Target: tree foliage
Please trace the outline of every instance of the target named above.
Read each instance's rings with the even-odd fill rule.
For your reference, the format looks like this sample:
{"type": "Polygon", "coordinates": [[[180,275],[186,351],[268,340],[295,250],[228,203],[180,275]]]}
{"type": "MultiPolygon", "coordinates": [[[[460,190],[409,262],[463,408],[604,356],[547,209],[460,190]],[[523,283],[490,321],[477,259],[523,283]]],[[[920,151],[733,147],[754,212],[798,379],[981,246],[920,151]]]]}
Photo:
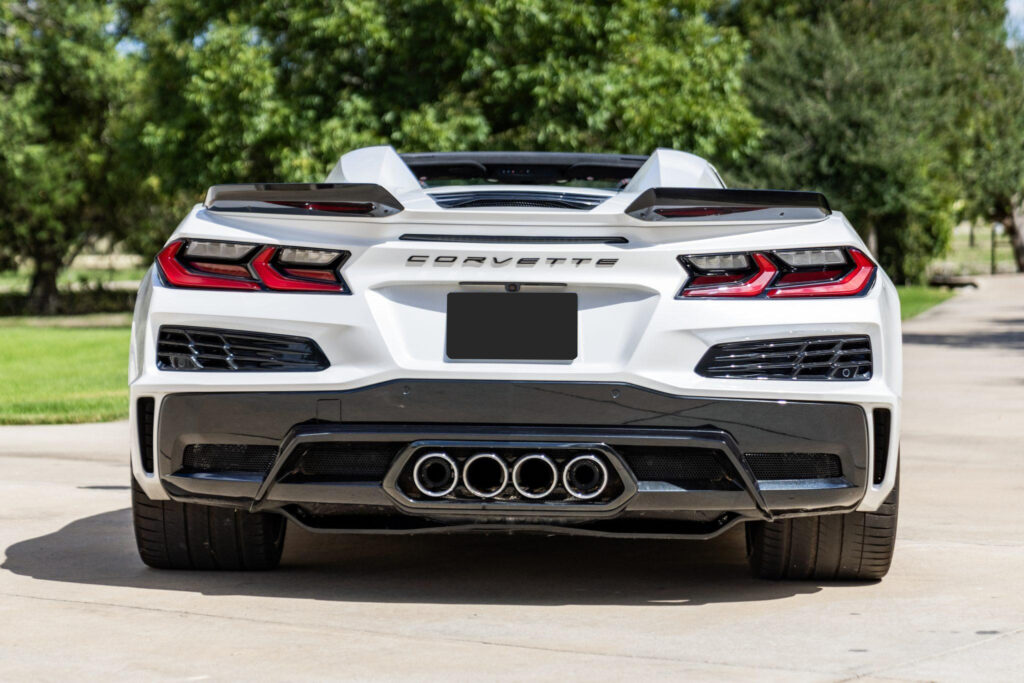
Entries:
{"type": "Polygon", "coordinates": [[[526,149],[646,153],[659,146],[677,147],[710,158],[743,184],[824,191],[876,245],[881,261],[897,279],[920,279],[929,260],[945,249],[954,218],[1001,220],[1015,237],[1022,269],[1021,193],[1024,177],[1024,70],[1006,46],[1003,0],[947,0],[937,3],[906,3],[899,0],[618,0],[347,0],[331,3],[315,0],[0,0],[0,268],[26,256],[35,265],[31,297],[37,310],[52,307],[56,275],[82,247],[101,237],[127,240],[137,251],[152,252],[176,220],[211,184],[236,181],[321,179],[343,151],[365,145],[391,143],[401,150],[526,149]]]}
{"type": "Polygon", "coordinates": [[[31,257],[35,267],[29,296],[35,311],[52,308],[58,271],[90,240],[121,231],[128,206],[118,181],[129,174],[116,142],[118,103],[129,78],[123,62],[116,57],[114,36],[105,29],[114,18],[114,7],[104,2],[41,3],[24,1],[0,3],[0,143],[0,252],[9,262],[15,255],[31,257]]]}
{"type": "Polygon", "coordinates": [[[144,135],[157,167],[171,185],[199,192],[206,183],[251,179],[309,180],[322,177],[343,151],[362,145],[390,143],[402,150],[522,149],[645,152],[657,146],[673,146],[716,158],[738,158],[747,152],[758,128],[742,94],[740,71],[746,46],[736,30],[709,25],[704,13],[710,3],[690,0],[670,6],[655,0],[561,2],[557,0],[350,0],[326,12],[322,0],[223,2],[181,0],[177,2],[138,2],[128,13],[131,34],[141,47],[138,59],[149,73],[151,109],[144,135]]]}
{"type": "Polygon", "coordinates": [[[745,79],[754,112],[762,120],[765,132],[760,150],[731,169],[733,176],[752,183],[823,190],[876,247],[882,263],[897,280],[921,280],[929,261],[946,250],[955,218],[1004,215],[1021,187],[1024,153],[1021,143],[1021,71],[1006,45],[1005,10],[1000,0],[953,0],[941,3],[907,3],[896,0],[798,0],[782,3],[751,0],[727,3],[718,9],[718,20],[738,28],[751,40],[751,61],[745,79]]]}

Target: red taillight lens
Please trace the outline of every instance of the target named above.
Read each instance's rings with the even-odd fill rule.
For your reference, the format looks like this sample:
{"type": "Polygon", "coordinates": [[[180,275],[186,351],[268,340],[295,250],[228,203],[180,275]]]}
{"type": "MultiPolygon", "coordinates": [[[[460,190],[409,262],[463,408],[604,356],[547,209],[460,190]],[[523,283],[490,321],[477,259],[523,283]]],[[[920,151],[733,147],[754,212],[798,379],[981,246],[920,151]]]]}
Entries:
{"type": "MultiPolygon", "coordinates": [[[[698,272],[687,284],[681,294],[686,297],[755,297],[761,295],[772,281],[778,272],[778,268],[764,254],[756,253],[749,256],[750,260],[741,272],[729,272],[723,268],[719,272],[711,271],[698,272]]],[[[699,257],[691,257],[685,260],[695,270],[699,269],[699,257]]],[[[735,266],[731,270],[739,270],[735,266]]]]}
{"type": "Polygon", "coordinates": [[[770,298],[833,297],[855,296],[867,291],[873,281],[876,265],[859,249],[837,247],[806,249],[784,250],[769,252],[684,256],[679,259],[693,275],[680,294],[685,297],[738,297],[745,298],[765,296],[770,298]]]}
{"type": "Polygon", "coordinates": [[[876,266],[865,254],[855,248],[849,248],[845,250],[853,262],[853,266],[839,272],[842,276],[837,281],[835,270],[817,270],[818,278],[812,282],[805,280],[796,285],[790,285],[784,278],[779,282],[779,286],[768,291],[768,298],[853,296],[866,291],[873,279],[876,266]]]}
{"type": "Polygon", "coordinates": [[[262,289],[260,285],[241,265],[187,260],[183,261],[179,254],[186,242],[178,240],[169,244],[158,254],[157,261],[160,269],[168,283],[176,287],[252,290],[262,289]],[[217,270],[226,267],[232,269],[230,275],[217,270]],[[246,272],[247,278],[241,276],[241,272],[246,272]]]}
{"type": "Polygon", "coordinates": [[[349,293],[338,269],[349,256],[349,252],[291,247],[277,247],[227,242],[178,240],[166,246],[157,256],[158,267],[166,282],[172,286],[190,288],[253,290],[269,289],[279,291],[349,293]]]}
{"type": "MultiPolygon", "coordinates": [[[[262,282],[270,289],[288,291],[327,292],[337,292],[346,291],[338,275],[333,261],[321,268],[305,268],[299,269],[283,267],[278,262],[281,249],[274,247],[265,247],[252,262],[253,267],[262,282]],[[315,278],[302,273],[308,270],[312,270],[319,274],[315,278]],[[328,282],[323,279],[328,277],[332,280],[328,282]]],[[[338,261],[341,256],[340,254],[333,260],[338,261]]]]}

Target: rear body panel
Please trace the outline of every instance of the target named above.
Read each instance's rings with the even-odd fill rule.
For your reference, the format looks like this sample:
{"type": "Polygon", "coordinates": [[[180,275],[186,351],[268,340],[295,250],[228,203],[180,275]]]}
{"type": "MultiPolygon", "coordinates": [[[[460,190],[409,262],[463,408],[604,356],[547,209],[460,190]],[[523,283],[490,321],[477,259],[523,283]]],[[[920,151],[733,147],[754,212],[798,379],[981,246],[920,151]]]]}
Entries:
{"type": "MultiPolygon", "coordinates": [[[[877,508],[894,484],[897,461],[901,378],[899,307],[894,287],[881,270],[862,296],[789,300],[680,298],[689,276],[678,256],[837,246],[867,249],[841,213],[810,219],[644,221],[625,213],[638,197],[682,172],[670,163],[645,164],[621,193],[582,187],[530,186],[530,191],[587,195],[600,203],[584,210],[514,206],[443,208],[433,195],[524,190],[521,185],[424,188],[392,161],[376,165],[376,177],[343,179],[383,183],[403,208],[398,214],[370,216],[272,215],[195,208],[171,237],[350,251],[340,272],[351,294],[185,289],[172,287],[153,269],[143,285],[134,322],[131,383],[133,414],[139,398],[155,399],[152,472],[143,466],[138,419],[133,419],[133,470],[147,495],[280,510],[312,528],[428,530],[474,527],[553,528],[598,534],[612,528],[640,536],[648,524],[660,532],[702,536],[738,521],[792,514],[877,508]],[[574,509],[533,516],[497,502],[474,511],[410,506],[384,477],[371,482],[289,484],[269,477],[182,473],[182,455],[189,444],[258,444],[275,446],[281,473],[296,439],[358,440],[368,433],[384,434],[396,444],[395,464],[409,444],[458,437],[477,442],[555,443],[568,440],[610,448],[605,463],[616,468],[627,496],[599,514],[574,509]],[[455,293],[573,293],[578,303],[576,356],[552,361],[480,361],[449,358],[446,349],[448,295],[455,293]],[[863,381],[711,379],[696,372],[702,357],[716,343],[865,334],[873,351],[873,372],[863,381]],[[331,364],[316,372],[174,372],[158,367],[156,349],[160,328],[185,326],[297,336],[314,341],[331,364]],[[666,430],[665,438],[710,440],[720,446],[736,489],[703,491],[638,478],[610,439],[649,438],[651,433],[631,430],[666,430]],[[795,481],[752,477],[744,454],[831,454],[841,461],[843,476],[795,481]],[[874,409],[890,410],[891,430],[884,473],[875,473],[874,409]],[[312,513],[320,504],[333,506],[330,515],[312,513]]],[[[693,184],[719,188],[716,174],[683,158],[693,184]]]]}

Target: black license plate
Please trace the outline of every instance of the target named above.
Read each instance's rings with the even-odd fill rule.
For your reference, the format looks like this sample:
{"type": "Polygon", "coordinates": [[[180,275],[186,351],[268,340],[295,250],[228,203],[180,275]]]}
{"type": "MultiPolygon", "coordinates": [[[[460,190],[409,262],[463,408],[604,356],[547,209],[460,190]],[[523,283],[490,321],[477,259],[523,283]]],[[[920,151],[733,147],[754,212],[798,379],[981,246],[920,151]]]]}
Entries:
{"type": "Polygon", "coordinates": [[[577,311],[578,302],[576,293],[519,293],[450,293],[447,298],[447,326],[446,351],[448,358],[455,360],[560,361],[571,361],[577,357],[578,341],[577,311]]]}

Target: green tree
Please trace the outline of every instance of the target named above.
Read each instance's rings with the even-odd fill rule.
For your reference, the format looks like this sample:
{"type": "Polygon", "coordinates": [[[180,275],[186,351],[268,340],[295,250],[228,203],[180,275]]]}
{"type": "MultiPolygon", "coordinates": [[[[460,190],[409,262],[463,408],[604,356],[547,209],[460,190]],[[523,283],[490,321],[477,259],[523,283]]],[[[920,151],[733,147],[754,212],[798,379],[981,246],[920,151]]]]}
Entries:
{"type": "Polygon", "coordinates": [[[747,91],[766,131],[762,149],[731,172],[750,183],[823,189],[877,249],[884,266],[898,279],[921,279],[930,260],[947,249],[953,219],[982,217],[1003,222],[1013,236],[1019,235],[1013,217],[1019,201],[1024,154],[1020,70],[1007,46],[1003,0],[951,0],[940,3],[907,3],[896,0],[792,0],[785,2],[748,0],[724,2],[715,11],[716,21],[739,28],[751,42],[751,64],[746,74],[747,91]]]}
{"type": "Polygon", "coordinates": [[[149,77],[142,139],[150,150],[164,190],[198,198],[206,185],[219,182],[272,179],[311,180],[322,178],[341,153],[360,145],[390,143],[403,151],[500,148],[646,152],[657,146],[675,146],[718,159],[737,159],[748,151],[758,129],[743,96],[740,70],[747,46],[736,30],[710,25],[705,16],[711,2],[690,0],[670,5],[654,0],[560,2],[556,0],[347,0],[327,9],[321,0],[223,2],[215,0],[144,1],[126,2],[126,26],[141,48],[136,58],[149,77]]]}
{"type": "Polygon", "coordinates": [[[117,38],[108,30],[116,14],[111,4],[100,0],[56,3],[25,1],[0,3],[0,155],[0,253],[10,265],[14,257],[30,257],[33,269],[29,294],[30,311],[51,313],[56,305],[57,275],[83,247],[100,237],[122,234],[130,217],[135,174],[119,156],[115,140],[120,103],[129,80],[125,64],[115,49],[117,38]]]}
{"type": "Polygon", "coordinates": [[[1024,58],[1024,49],[1018,47],[1016,53],[1006,47],[1005,11],[1001,6],[989,13],[980,13],[974,17],[970,32],[961,30],[958,40],[975,37],[973,49],[958,51],[958,63],[955,70],[959,77],[953,84],[962,110],[957,129],[955,166],[963,188],[963,216],[970,220],[983,220],[1001,224],[1011,239],[1018,271],[1024,271],[1024,58]]]}
{"type": "Polygon", "coordinates": [[[898,280],[920,280],[929,261],[947,248],[957,193],[956,175],[950,170],[947,132],[952,128],[950,98],[923,38],[934,17],[899,2],[858,2],[815,5],[797,2],[784,19],[757,20],[741,16],[755,47],[745,80],[754,111],[763,121],[765,133],[761,149],[730,173],[745,182],[776,187],[816,189],[824,192],[865,237],[891,275],[898,280]]]}

